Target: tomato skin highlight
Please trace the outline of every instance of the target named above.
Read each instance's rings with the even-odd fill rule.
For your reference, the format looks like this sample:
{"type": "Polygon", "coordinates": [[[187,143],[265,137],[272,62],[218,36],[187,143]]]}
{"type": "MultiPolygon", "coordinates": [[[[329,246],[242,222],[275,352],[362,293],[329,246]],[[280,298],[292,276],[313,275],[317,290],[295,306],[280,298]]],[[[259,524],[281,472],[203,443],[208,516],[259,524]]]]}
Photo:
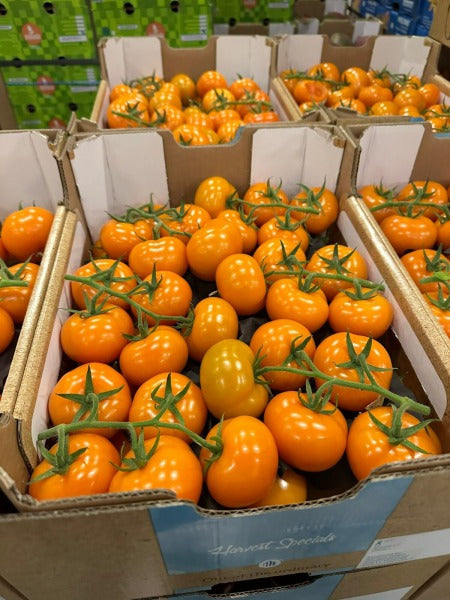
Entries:
{"type": "Polygon", "coordinates": [[[306,395],[291,391],[286,391],[274,396],[267,405],[264,415],[264,422],[273,434],[276,442],[280,458],[292,467],[309,472],[318,472],[326,470],[335,465],[345,453],[348,430],[346,421],[340,410],[335,408],[331,403],[327,403],[324,407],[326,411],[335,411],[330,414],[319,413],[309,408],[302,403],[301,399],[306,399],[306,395]]]}
{"type": "MultiPolygon", "coordinates": [[[[357,479],[361,480],[368,476],[375,468],[391,462],[410,460],[417,458],[425,458],[427,454],[412,450],[400,444],[396,445],[390,444],[387,437],[370,418],[369,413],[365,411],[356,417],[350,426],[346,453],[352,471],[357,479]]],[[[438,438],[432,429],[422,430],[407,439],[430,454],[442,454],[442,448],[438,438]]],[[[388,406],[374,408],[371,412],[379,421],[388,426],[392,425],[393,408],[388,406]]],[[[406,412],[402,417],[402,429],[418,424],[420,420],[406,412]]]]}
{"type": "Polygon", "coordinates": [[[166,236],[156,240],[149,240],[141,242],[134,246],[129,255],[128,263],[133,272],[143,279],[151,274],[154,268],[160,271],[171,271],[183,276],[188,267],[185,244],[178,238],[171,236],[166,236]]]}
{"type": "MultiPolygon", "coordinates": [[[[110,441],[103,436],[89,433],[70,434],[68,442],[68,449],[70,454],[83,447],[88,449],[74,461],[65,474],[55,474],[47,478],[29,485],[28,493],[39,501],[104,493],[108,492],[109,484],[117,471],[111,463],[118,464],[120,458],[117,450],[110,441]]],[[[34,470],[31,477],[31,481],[51,468],[48,462],[44,459],[34,470]]],[[[49,451],[55,453],[59,444],[55,444],[49,451]]]]}
{"type": "MultiPolygon", "coordinates": [[[[127,472],[117,471],[110,484],[109,489],[110,493],[142,490],[163,489],[173,491],[179,500],[186,500],[197,503],[199,499],[202,487],[202,472],[199,460],[189,446],[182,440],[173,436],[161,435],[155,452],[146,465],[142,468],[127,472]]],[[[155,445],[156,437],[144,441],[146,453],[155,445]]],[[[133,458],[135,454],[131,450],[124,458],[133,458]]]]}
{"type": "Polygon", "coordinates": [[[218,342],[208,349],[203,358],[200,367],[200,386],[209,411],[219,420],[222,416],[229,418],[244,415],[259,417],[263,412],[268,400],[268,392],[264,386],[255,382],[253,367],[255,357],[250,347],[240,340],[229,339],[218,342]]]}
{"type": "MultiPolygon", "coordinates": [[[[237,508],[250,506],[262,498],[271,488],[275,480],[278,464],[278,453],[274,439],[268,428],[259,420],[250,416],[241,416],[223,421],[222,428],[223,451],[220,457],[211,464],[206,474],[206,484],[211,495],[215,501],[227,508],[237,508]]],[[[210,456],[210,452],[202,447],[200,454],[200,460],[204,466],[210,456]]],[[[218,433],[219,423],[208,432],[207,441],[218,433]]]]}
{"type": "MultiPolygon", "coordinates": [[[[328,321],[334,332],[343,332],[348,331],[355,334],[370,336],[376,339],[382,336],[388,329],[392,322],[394,314],[392,306],[386,298],[378,293],[366,299],[355,299],[350,297],[344,292],[340,292],[334,298],[329,306],[329,316],[328,321]]],[[[367,288],[362,290],[367,293],[367,288]]]]}
{"type": "Polygon", "coordinates": [[[407,251],[425,248],[432,248],[436,242],[437,236],[437,230],[432,220],[425,216],[411,217],[396,214],[387,217],[381,221],[380,225],[381,229],[397,253],[401,256],[407,251]]]}

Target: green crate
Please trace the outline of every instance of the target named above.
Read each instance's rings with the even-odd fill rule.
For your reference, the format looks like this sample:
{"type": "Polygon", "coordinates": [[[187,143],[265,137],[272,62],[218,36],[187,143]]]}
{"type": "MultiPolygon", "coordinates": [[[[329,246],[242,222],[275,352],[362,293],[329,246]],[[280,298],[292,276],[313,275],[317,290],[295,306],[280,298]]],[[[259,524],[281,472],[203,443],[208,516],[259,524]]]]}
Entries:
{"type": "Polygon", "coordinates": [[[166,38],[171,47],[193,47],[205,45],[212,32],[212,6],[210,0],[177,0],[173,1],[161,0],[135,0],[125,3],[121,0],[91,0],[93,20],[97,38],[116,36],[137,36],[158,35],[166,38]]]}
{"type": "MultiPolygon", "coordinates": [[[[14,53],[12,58],[17,57],[23,60],[53,60],[63,57],[67,59],[91,59],[96,57],[96,47],[88,4],[85,0],[53,0],[53,2],[45,2],[41,0],[15,0],[9,4],[12,11],[12,19],[20,45],[20,54],[14,53]]],[[[11,56],[11,52],[4,57],[7,61],[11,56]]]]}
{"type": "Polygon", "coordinates": [[[11,60],[15,58],[20,58],[22,51],[22,40],[17,30],[15,20],[14,22],[12,6],[16,3],[13,1],[9,2],[2,0],[0,12],[0,57],[4,60],[11,60]]]}
{"type": "Polygon", "coordinates": [[[95,100],[97,89],[100,79],[100,71],[98,65],[71,65],[31,66],[25,65],[20,67],[10,66],[1,69],[17,124],[18,128],[42,128],[55,127],[55,119],[66,126],[72,111],[76,111],[78,117],[89,117],[95,100]]]}
{"type": "Polygon", "coordinates": [[[214,4],[213,14],[215,23],[221,23],[232,24],[242,22],[249,22],[265,24],[269,22],[284,22],[293,20],[293,14],[294,0],[217,0],[214,4]]]}

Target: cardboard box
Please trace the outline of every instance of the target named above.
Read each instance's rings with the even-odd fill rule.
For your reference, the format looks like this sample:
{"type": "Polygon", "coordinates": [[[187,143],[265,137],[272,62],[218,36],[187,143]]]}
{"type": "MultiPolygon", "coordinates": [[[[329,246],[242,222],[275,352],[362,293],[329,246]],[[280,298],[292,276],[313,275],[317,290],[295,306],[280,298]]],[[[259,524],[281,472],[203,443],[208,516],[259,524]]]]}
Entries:
{"type": "MultiPolygon", "coordinates": [[[[446,166],[450,160],[450,137],[433,136],[429,124],[411,128],[407,126],[380,124],[376,126],[349,126],[347,130],[359,140],[359,154],[353,177],[353,192],[365,185],[377,183],[381,180],[386,187],[395,186],[400,189],[410,180],[436,180],[446,186],[450,185],[450,175],[446,166]]],[[[414,359],[411,344],[403,335],[401,326],[397,328],[397,334],[424,386],[430,401],[438,417],[449,424],[450,378],[450,341],[422,298],[420,291],[409,276],[392,247],[387,240],[376,222],[361,200],[353,199],[360,207],[361,220],[375,237],[379,235],[386,240],[386,249],[382,256],[377,253],[373,257],[380,271],[380,278],[384,277],[382,257],[388,257],[393,271],[397,270],[398,276],[393,279],[393,288],[394,295],[398,287],[405,286],[402,293],[413,301],[415,309],[406,304],[404,310],[408,321],[425,351],[422,358],[414,359]],[[432,371],[433,377],[426,376],[432,371]]]]}
{"type": "MultiPolygon", "coordinates": [[[[0,517],[0,535],[10,543],[25,540],[20,564],[13,552],[6,552],[1,564],[3,577],[27,598],[38,588],[46,599],[60,598],[63,588],[65,600],[102,595],[112,599],[162,596],[181,591],[207,589],[218,583],[295,573],[328,574],[423,559],[442,558],[450,553],[448,538],[450,519],[445,500],[450,482],[450,455],[421,459],[408,464],[386,465],[355,486],[346,475],[332,490],[327,481],[314,480],[311,503],[279,509],[217,511],[174,500],[169,493],[148,492],[70,499],[37,504],[25,493],[25,464],[36,462],[35,435],[45,426],[48,392],[57,380],[61,352],[57,336],[66,313],[57,309],[69,305],[67,282],[60,296],[65,270],[73,271],[81,261],[86,238],[83,227],[71,216],[64,229],[52,279],[47,291],[20,390],[11,420],[17,433],[14,461],[0,471],[0,485],[10,501],[27,514],[0,517]],[[36,561],[49,561],[56,575],[43,581],[36,561]],[[99,558],[108,548],[108,559],[99,566],[99,558]],[[49,546],[48,555],[36,551],[37,542],[40,548],[49,546]],[[63,569],[61,561],[72,565],[69,571],[63,569]],[[433,503],[432,514],[422,508],[433,503]],[[31,567],[24,578],[24,565],[31,567]],[[64,553],[59,546],[64,538],[64,553]]],[[[340,194],[349,187],[355,147],[338,128],[327,125],[281,125],[244,131],[240,139],[230,146],[184,148],[176,144],[169,132],[139,130],[75,135],[68,146],[70,162],[63,156],[62,168],[71,206],[83,208],[92,239],[96,239],[106,209],[115,214],[126,206],[141,203],[152,189],[158,202],[189,200],[199,182],[213,172],[230,179],[241,193],[250,183],[273,174],[281,177],[288,195],[296,191],[299,180],[311,186],[326,178],[327,186],[340,194]]],[[[357,220],[358,204],[344,201],[340,224],[345,237],[354,237],[358,229],[361,239],[360,252],[369,241],[361,224],[357,220]]],[[[396,347],[395,354],[409,372],[406,379],[417,399],[427,403],[426,395],[400,348],[396,347]]],[[[400,324],[405,297],[400,295],[396,307],[400,324]]],[[[447,451],[450,446],[449,433],[439,428],[447,451]]],[[[369,276],[376,275],[373,261],[369,261],[369,276]]],[[[385,272],[386,284],[391,286],[391,276],[385,272]]],[[[420,354],[420,346],[411,344],[420,354]]]]}
{"type": "Polygon", "coordinates": [[[76,112],[79,118],[89,117],[96,96],[100,78],[99,68],[96,64],[88,65],[76,65],[72,64],[58,65],[43,65],[31,66],[23,64],[19,66],[11,66],[1,68],[15,122],[15,127],[20,129],[65,128],[68,124],[72,112],[76,112]]]}
{"type": "Polygon", "coordinates": [[[450,44],[450,0],[440,0],[435,5],[434,15],[430,31],[430,36],[449,48],[450,44]]]}
{"type": "Polygon", "coordinates": [[[150,36],[165,37],[169,45],[173,47],[193,47],[205,45],[212,32],[212,9],[210,0],[178,0],[174,2],[167,0],[133,0],[127,3],[120,0],[91,0],[92,14],[96,32],[97,38],[117,36],[150,36]]]}
{"type": "MultiPolygon", "coordinates": [[[[109,102],[109,92],[113,86],[124,81],[128,81],[154,73],[168,80],[177,73],[185,72],[195,80],[206,70],[218,69],[230,83],[239,76],[253,78],[266,93],[270,90],[270,75],[273,47],[273,41],[267,37],[250,35],[234,36],[212,36],[204,48],[184,49],[174,49],[169,47],[165,40],[156,38],[114,38],[103,40],[99,47],[102,77],[104,83],[100,87],[90,119],[101,128],[107,128],[106,113],[109,102]]],[[[272,101],[276,104],[276,98],[271,97],[272,101]]],[[[280,114],[281,119],[285,118],[285,114],[280,114]]]]}
{"type": "Polygon", "coordinates": [[[447,597],[450,583],[450,565],[448,562],[447,565],[442,568],[423,585],[413,596],[413,600],[433,600],[444,599],[447,597]]]}
{"type": "MultiPolygon", "coordinates": [[[[226,600],[239,597],[249,600],[375,600],[405,600],[409,598],[416,598],[415,593],[420,591],[423,587],[422,582],[426,579],[425,586],[441,573],[441,568],[435,573],[437,565],[442,565],[444,559],[426,559],[404,564],[333,575],[327,575],[316,578],[310,578],[301,574],[299,575],[217,586],[210,592],[201,592],[172,596],[170,600],[226,600]],[[262,587],[266,583],[267,587],[262,587]]],[[[445,595],[435,596],[435,600],[445,598],[445,595]]]]}
{"type": "MultiPolygon", "coordinates": [[[[55,216],[45,251],[40,264],[39,273],[28,307],[24,321],[18,331],[15,348],[12,347],[3,353],[0,361],[3,384],[0,402],[0,429],[9,424],[9,417],[14,407],[33,338],[34,332],[40,313],[60,235],[65,221],[65,210],[62,206],[64,199],[64,192],[57,163],[53,153],[58,142],[61,138],[60,132],[46,131],[41,133],[33,132],[1,131],[0,136],[0,176],[2,183],[0,190],[0,221],[17,209],[21,202],[25,207],[35,203],[54,212],[55,216]]],[[[2,464],[8,464],[9,449],[6,445],[2,452],[2,464]]]]}
{"type": "Polygon", "coordinates": [[[295,33],[296,24],[292,21],[287,21],[283,22],[271,22],[267,25],[256,23],[237,23],[234,25],[230,25],[227,23],[215,23],[213,29],[215,35],[259,35],[273,37],[278,35],[291,34],[295,33]]]}
{"type": "MultiPolygon", "coordinates": [[[[290,68],[303,71],[318,63],[327,61],[335,63],[341,71],[352,66],[358,66],[366,70],[370,68],[380,70],[386,67],[393,73],[411,73],[419,76],[425,82],[434,82],[441,89],[441,101],[447,101],[450,96],[450,83],[439,74],[437,65],[441,47],[439,43],[429,38],[398,36],[376,36],[368,37],[362,46],[334,46],[328,37],[318,35],[314,36],[294,35],[278,39],[276,58],[272,73],[275,78],[282,70],[290,68]]],[[[335,110],[328,109],[334,122],[377,122],[375,117],[369,117],[358,115],[352,111],[339,109],[335,110]]],[[[299,120],[302,116],[295,102],[291,105],[293,112],[289,111],[287,116],[291,120],[299,120]]],[[[398,122],[400,117],[382,117],[382,121],[398,122]]]]}
{"type": "Polygon", "coordinates": [[[272,22],[278,22],[291,21],[293,17],[294,4],[294,0],[283,0],[279,1],[267,0],[217,0],[213,6],[213,17],[215,23],[224,23],[232,26],[238,23],[252,22],[267,25],[272,22]]]}
{"type": "Polygon", "coordinates": [[[23,60],[48,60],[61,58],[70,59],[94,59],[96,54],[94,34],[89,11],[86,0],[59,0],[52,2],[44,2],[40,0],[14,0],[3,4],[5,9],[0,17],[0,22],[3,26],[0,32],[2,55],[2,60],[18,59],[23,60]]]}

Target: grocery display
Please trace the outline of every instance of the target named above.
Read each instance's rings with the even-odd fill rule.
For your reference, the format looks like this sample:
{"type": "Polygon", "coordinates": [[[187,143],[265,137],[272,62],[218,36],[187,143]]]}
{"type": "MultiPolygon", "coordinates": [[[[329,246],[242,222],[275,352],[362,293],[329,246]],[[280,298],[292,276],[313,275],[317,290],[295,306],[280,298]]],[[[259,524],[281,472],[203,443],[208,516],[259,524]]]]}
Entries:
{"type": "Polygon", "coordinates": [[[450,233],[450,91],[446,26],[449,1],[392,3],[307,0],[280,2],[103,0],[48,2],[22,1],[0,4],[0,128],[0,248],[0,533],[2,541],[0,597],[9,600],[109,599],[202,600],[245,598],[444,600],[449,581],[448,494],[450,475],[450,233]]]}

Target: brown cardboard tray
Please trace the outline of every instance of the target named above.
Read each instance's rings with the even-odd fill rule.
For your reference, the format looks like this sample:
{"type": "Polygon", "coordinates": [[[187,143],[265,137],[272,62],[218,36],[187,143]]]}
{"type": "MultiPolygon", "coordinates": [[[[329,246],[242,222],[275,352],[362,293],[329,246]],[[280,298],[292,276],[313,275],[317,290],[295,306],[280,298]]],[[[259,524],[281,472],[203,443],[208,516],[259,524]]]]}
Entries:
{"type": "MultiPolygon", "coordinates": [[[[0,516],[1,537],[10,544],[24,541],[20,563],[12,551],[0,560],[4,579],[26,597],[33,598],[33,589],[43,589],[48,599],[61,597],[61,584],[66,599],[103,595],[109,598],[155,597],[226,582],[297,573],[320,575],[425,559],[443,559],[450,551],[445,540],[450,521],[445,499],[450,485],[450,454],[385,466],[357,485],[345,478],[332,486],[319,478],[313,483],[311,502],[281,509],[219,511],[176,501],[170,493],[155,491],[86,497],[37,503],[25,493],[29,470],[36,463],[35,434],[46,425],[46,398],[58,375],[60,356],[58,333],[65,315],[61,309],[70,302],[67,286],[63,287],[63,273],[74,269],[82,260],[88,236],[72,211],[67,217],[12,420],[16,441],[10,448],[9,468],[0,468],[0,487],[8,499],[22,513],[0,516]],[[35,575],[42,561],[48,561],[62,577],[54,577],[37,584],[35,575]],[[72,565],[69,573],[55,567],[63,561],[72,565]],[[31,565],[33,572],[24,580],[24,564],[31,565]],[[37,552],[37,545],[47,548],[47,555],[37,552]],[[432,514],[422,508],[433,503],[432,514]],[[100,559],[107,548],[108,560],[100,559]],[[255,535],[261,541],[252,544],[255,535]],[[236,550],[227,550],[229,542],[236,550]]],[[[250,182],[268,176],[267,165],[282,178],[290,195],[300,180],[311,186],[326,177],[327,185],[341,196],[350,186],[355,146],[340,129],[329,125],[285,125],[244,131],[240,140],[229,146],[188,149],[178,146],[168,132],[134,131],[79,134],[69,140],[67,154],[61,153],[62,169],[69,193],[69,204],[83,208],[90,235],[95,240],[106,208],[113,213],[128,205],[141,203],[151,188],[160,201],[189,199],[200,181],[214,172],[230,179],[242,194],[250,182]]],[[[427,404],[427,395],[394,335],[389,337],[395,364],[402,365],[406,383],[417,399],[427,404]]],[[[364,239],[364,229],[349,208],[346,232],[357,230],[364,239]]],[[[450,448],[450,432],[443,422],[435,426],[447,453],[450,448]]],[[[4,438],[0,429],[0,448],[14,437],[4,438]]],[[[383,253],[385,244],[379,239],[373,241],[383,253]]],[[[399,295],[400,312],[408,300],[399,295]]]]}

